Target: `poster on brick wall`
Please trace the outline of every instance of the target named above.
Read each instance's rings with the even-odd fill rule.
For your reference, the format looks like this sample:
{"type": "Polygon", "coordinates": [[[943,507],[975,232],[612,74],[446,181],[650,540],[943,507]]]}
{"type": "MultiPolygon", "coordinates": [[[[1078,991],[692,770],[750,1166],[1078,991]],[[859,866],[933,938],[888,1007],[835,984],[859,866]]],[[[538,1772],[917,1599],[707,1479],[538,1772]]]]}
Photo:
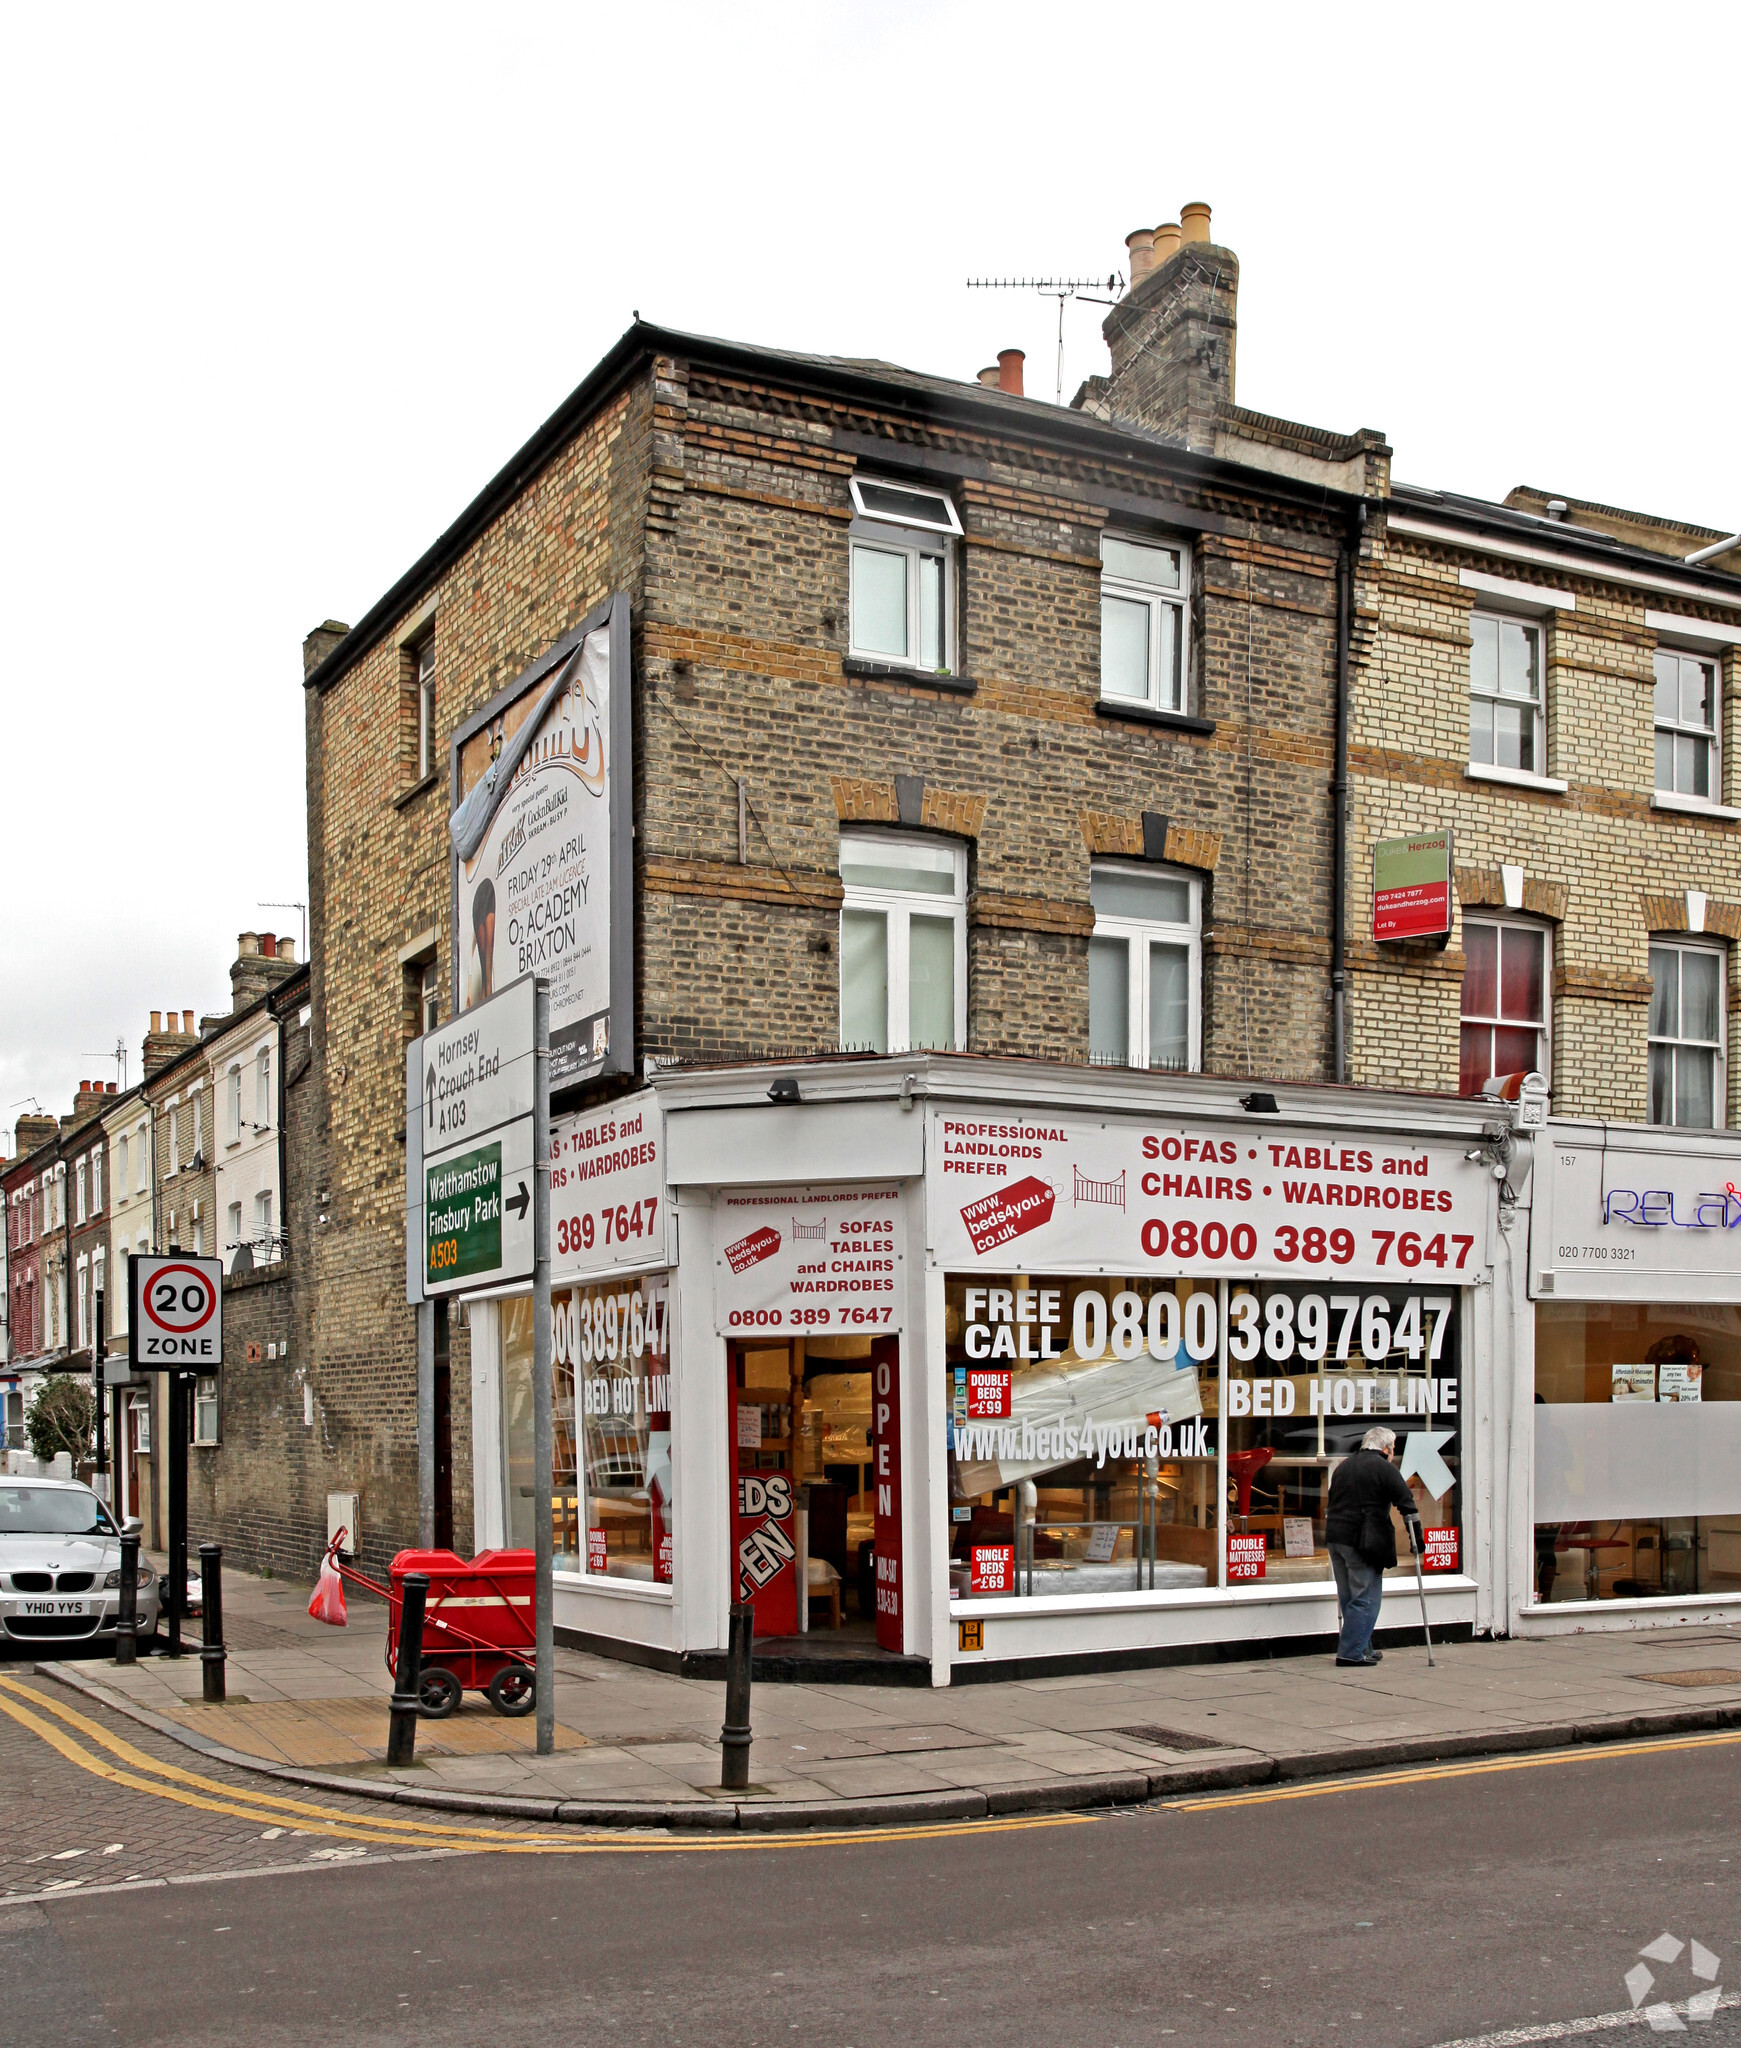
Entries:
{"type": "Polygon", "coordinates": [[[604,1075],[632,1071],[631,716],[628,598],[620,593],[599,606],[454,733],[451,752],[455,1013],[473,1006],[525,974],[547,978],[551,996],[551,1088],[556,1092],[604,1075]]]}

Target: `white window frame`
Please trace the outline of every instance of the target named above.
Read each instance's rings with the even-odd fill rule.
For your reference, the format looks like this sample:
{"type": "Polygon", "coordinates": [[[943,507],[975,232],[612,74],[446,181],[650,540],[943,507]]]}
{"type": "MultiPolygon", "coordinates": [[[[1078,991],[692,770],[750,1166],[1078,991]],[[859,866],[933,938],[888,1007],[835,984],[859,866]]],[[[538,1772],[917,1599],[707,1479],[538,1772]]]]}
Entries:
{"type": "Polygon", "coordinates": [[[105,1325],[104,1340],[107,1341],[107,1326],[110,1321],[110,1304],[107,1297],[106,1274],[106,1252],[99,1245],[91,1255],[91,1267],[93,1318],[93,1341],[95,1336],[94,1313],[94,1304],[97,1293],[103,1293],[105,1300],[105,1325]]]}
{"type": "Polygon", "coordinates": [[[253,1124],[255,1135],[271,1130],[271,1051],[269,1043],[258,1048],[255,1055],[255,1114],[253,1124]]]}
{"type": "Polygon", "coordinates": [[[135,1176],[134,1193],[139,1196],[148,1193],[148,1130],[146,1122],[141,1121],[135,1130],[135,1176]]]}
{"type": "Polygon", "coordinates": [[[270,1188],[257,1191],[254,1200],[254,1242],[260,1247],[262,1260],[268,1255],[272,1240],[272,1194],[270,1188]]]}
{"type": "Polygon", "coordinates": [[[1192,550],[1185,538],[1170,535],[1113,531],[1101,535],[1100,595],[1145,605],[1149,613],[1148,665],[1149,687],[1142,699],[1109,690],[1102,651],[1099,695],[1107,704],[1181,715],[1187,712],[1190,687],[1191,655],[1189,635],[1192,550]],[[1176,592],[1108,569],[1103,558],[1107,541],[1176,553],[1180,566],[1180,583],[1176,592]],[[1170,678],[1164,695],[1160,659],[1162,609],[1174,611],[1178,669],[1176,693],[1172,692],[1170,678]]]}
{"type": "Polygon", "coordinates": [[[1653,793],[1671,798],[1676,804],[1723,806],[1722,706],[1723,692],[1723,663],[1715,651],[1682,646],[1659,638],[1653,657],[1653,793]],[[1654,656],[1671,656],[1677,661],[1693,661],[1710,672],[1710,725],[1703,728],[1687,724],[1678,718],[1665,722],[1656,711],[1654,688],[1654,656]],[[1654,758],[1656,737],[1664,733],[1704,740],[1710,748],[1709,792],[1704,796],[1660,783],[1654,758]]]}
{"type": "Polygon", "coordinates": [[[439,1026],[439,999],[440,993],[438,965],[432,960],[422,966],[420,982],[420,1019],[422,1031],[425,1035],[439,1026]]]}
{"type": "MultiPolygon", "coordinates": [[[[1555,933],[1552,925],[1536,919],[1483,909],[1464,912],[1462,921],[1464,929],[1476,925],[1504,930],[1517,929],[1541,934],[1544,944],[1543,967],[1543,1016],[1538,1031],[1539,1072],[1552,1087],[1553,986],[1555,933]]],[[[1459,1080],[1461,1073],[1461,1032],[1465,1023],[1488,1028],[1525,1028],[1517,1020],[1466,1016],[1462,1009],[1462,991],[1459,987],[1459,1080]]]]}
{"type": "Polygon", "coordinates": [[[76,1307],[77,1349],[82,1350],[89,1346],[91,1324],[88,1293],[89,1263],[87,1256],[81,1253],[76,1260],[76,1307]]]}
{"type": "Polygon", "coordinates": [[[415,650],[417,674],[417,779],[421,781],[435,772],[435,640],[432,632],[415,650]]]}
{"type": "Polygon", "coordinates": [[[236,1146],[242,1141],[242,1082],[240,1061],[236,1060],[231,1062],[227,1072],[226,1095],[226,1146],[236,1146]]]}
{"type": "Polygon", "coordinates": [[[1527,776],[1537,781],[1548,780],[1546,748],[1546,711],[1548,691],[1548,642],[1544,617],[1496,608],[1490,605],[1473,607],[1470,614],[1471,640],[1467,696],[1471,709],[1468,754],[1470,766],[1480,774],[1492,776],[1527,776]],[[1537,683],[1531,744],[1532,765],[1528,769],[1479,759],[1475,756],[1472,709],[1476,699],[1497,705],[1521,706],[1530,700],[1477,688],[1474,675],[1474,629],[1477,621],[1517,627],[1535,635],[1537,683]]]}
{"type": "Polygon", "coordinates": [[[203,1133],[203,1097],[199,1089],[190,1091],[189,1102],[191,1113],[193,1157],[203,1159],[204,1154],[203,1133]]]}
{"type": "Polygon", "coordinates": [[[916,486],[878,477],[848,480],[855,514],[849,529],[849,654],[854,658],[927,673],[952,674],[957,670],[956,544],[963,531],[950,493],[940,488],[916,486]],[[905,556],[907,605],[906,648],[902,657],[858,643],[858,561],[861,548],[905,556]],[[921,602],[919,565],[922,558],[941,559],[942,660],[935,668],[919,659],[921,602]],[[866,511],[860,482],[878,490],[899,493],[914,499],[914,515],[907,519],[885,510],[866,511]],[[921,500],[941,501],[947,516],[943,522],[926,516],[921,500]]]}
{"type": "Polygon", "coordinates": [[[88,1178],[86,1158],[82,1157],[76,1162],[75,1173],[75,1224],[82,1225],[87,1221],[87,1200],[88,1178]]]}
{"type": "Polygon", "coordinates": [[[1149,955],[1151,943],[1187,947],[1189,966],[1188,1072],[1201,1072],[1201,878],[1189,871],[1149,864],[1096,860],[1092,874],[1186,883],[1189,890],[1189,921],[1185,924],[1094,912],[1093,939],[1124,941],[1128,947],[1128,1009],[1127,1027],[1128,1067],[1146,1069],[1149,1065],[1150,1033],[1150,984],[1149,955]]]}
{"type": "MultiPolygon", "coordinates": [[[[1650,935],[1649,951],[1669,950],[1682,954],[1699,953],[1717,958],[1719,970],[1716,1041],[1681,1038],[1661,1039],[1651,1031],[1647,1010],[1646,1121],[1650,1122],[1649,1057],[1659,1045],[1701,1051],[1714,1050],[1712,1093],[1713,1120],[1710,1126],[1652,1124],[1653,1128],[1708,1128],[1721,1131],[1727,1128],[1727,1080],[1728,948],[1722,944],[1679,933],[1659,933],[1650,935]]],[[[1675,1092],[1671,1085],[1671,1105],[1675,1092]]]]}
{"type": "Polygon", "coordinates": [[[180,1170],[179,1100],[172,1097],[164,1106],[163,1119],[167,1127],[168,1147],[168,1164],[166,1177],[176,1176],[180,1170]]]}
{"type": "Polygon", "coordinates": [[[191,1416],[193,1432],[192,1442],[195,1447],[214,1447],[220,1442],[220,1398],[219,1375],[199,1375],[194,1382],[191,1416]]]}
{"type": "MultiPolygon", "coordinates": [[[[913,915],[952,919],[954,930],[954,1050],[965,1050],[967,1011],[966,896],[966,845],[926,834],[890,834],[843,831],[840,840],[840,864],[843,868],[852,854],[869,863],[899,847],[924,847],[928,852],[949,851],[955,864],[953,895],[886,889],[843,880],[842,916],[851,911],[885,913],[887,928],[887,1050],[890,1055],[910,1051],[910,921],[913,915]]],[[[837,937],[841,942],[840,1015],[844,1034],[845,996],[845,951],[843,930],[837,937]]]]}
{"type": "Polygon", "coordinates": [[[117,1160],[116,1184],[118,1193],[118,1200],[126,1199],[130,1192],[128,1179],[129,1153],[129,1136],[123,1133],[116,1138],[117,1160]]]}
{"type": "Polygon", "coordinates": [[[90,1154],[91,1213],[94,1217],[100,1215],[104,1206],[104,1143],[99,1143],[90,1154]]]}

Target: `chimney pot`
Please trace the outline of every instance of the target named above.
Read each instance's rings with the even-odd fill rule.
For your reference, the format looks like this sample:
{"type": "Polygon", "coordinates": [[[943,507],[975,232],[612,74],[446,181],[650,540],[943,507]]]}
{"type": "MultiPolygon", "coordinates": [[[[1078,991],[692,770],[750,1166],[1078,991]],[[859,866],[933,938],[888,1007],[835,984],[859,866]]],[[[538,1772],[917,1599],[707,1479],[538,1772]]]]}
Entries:
{"type": "Polygon", "coordinates": [[[265,958],[276,958],[276,938],[272,933],[260,934],[259,943],[260,954],[265,958]]]}
{"type": "Polygon", "coordinates": [[[1207,202],[1189,202],[1181,208],[1180,229],[1182,241],[1186,243],[1207,242],[1211,239],[1210,232],[1211,208],[1207,202]]]}
{"type": "Polygon", "coordinates": [[[1155,261],[1155,230],[1136,230],[1125,237],[1129,260],[1129,281],[1133,289],[1152,272],[1155,261]]]}
{"type": "Polygon", "coordinates": [[[1015,395],[1023,395],[1023,366],[1026,353],[1019,349],[1005,349],[998,352],[998,365],[999,387],[1002,391],[1015,395]]]}
{"type": "Polygon", "coordinates": [[[982,369],[977,374],[977,380],[981,386],[993,389],[1000,388],[1000,369],[995,363],[982,369]]]}
{"type": "Polygon", "coordinates": [[[1558,498],[1548,500],[1545,508],[1547,517],[1552,520],[1562,522],[1567,520],[1569,513],[1569,505],[1567,501],[1558,498]]]}
{"type": "Polygon", "coordinates": [[[1181,242],[1181,225],[1176,221],[1163,224],[1153,231],[1153,268],[1158,269],[1176,254],[1181,242]]]}
{"type": "Polygon", "coordinates": [[[252,931],[245,931],[238,934],[239,957],[245,958],[257,955],[260,950],[259,935],[252,931]]]}
{"type": "Polygon", "coordinates": [[[188,1009],[183,1012],[183,1030],[186,1035],[195,1035],[195,1013],[192,1009],[188,1009]]]}
{"type": "Polygon", "coordinates": [[[160,1034],[162,1026],[162,1012],[153,1010],[150,1014],[150,1030],[153,1035],[160,1034]]]}
{"type": "Polygon", "coordinates": [[[88,1079],[82,1080],[78,1083],[78,1094],[81,1096],[90,1092],[91,1085],[88,1079]]]}
{"type": "Polygon", "coordinates": [[[285,936],[280,936],[278,940],[278,958],[293,963],[296,958],[296,941],[293,937],[285,936]]]}

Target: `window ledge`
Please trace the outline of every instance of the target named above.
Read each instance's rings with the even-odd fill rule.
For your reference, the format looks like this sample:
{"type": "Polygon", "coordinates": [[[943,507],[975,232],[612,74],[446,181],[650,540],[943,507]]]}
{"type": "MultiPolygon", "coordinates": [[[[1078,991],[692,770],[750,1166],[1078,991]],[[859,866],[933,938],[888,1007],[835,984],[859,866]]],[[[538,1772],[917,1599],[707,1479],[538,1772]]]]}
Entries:
{"type": "Polygon", "coordinates": [[[393,808],[402,810],[434,787],[440,779],[439,770],[432,770],[393,799],[393,808]]]}
{"type": "Polygon", "coordinates": [[[1468,779],[1493,782],[1547,794],[1566,794],[1570,785],[1563,779],[1546,777],[1529,772],[1496,765],[1472,763],[1467,764],[1464,772],[1468,779]]]}
{"type": "Polygon", "coordinates": [[[1722,822],[1741,822],[1741,809],[1715,803],[1709,800],[1657,790],[1652,792],[1651,809],[1683,813],[1722,822]]]}
{"type": "Polygon", "coordinates": [[[849,676],[897,682],[962,695],[976,694],[977,683],[965,676],[949,672],[926,671],[902,664],[895,664],[847,654],[843,659],[843,672],[849,676]]]}
{"type": "Polygon", "coordinates": [[[1096,702],[1095,711],[1098,716],[1201,736],[1211,736],[1216,730],[1216,721],[1177,713],[1160,711],[1149,706],[1100,697],[1096,702]]]}

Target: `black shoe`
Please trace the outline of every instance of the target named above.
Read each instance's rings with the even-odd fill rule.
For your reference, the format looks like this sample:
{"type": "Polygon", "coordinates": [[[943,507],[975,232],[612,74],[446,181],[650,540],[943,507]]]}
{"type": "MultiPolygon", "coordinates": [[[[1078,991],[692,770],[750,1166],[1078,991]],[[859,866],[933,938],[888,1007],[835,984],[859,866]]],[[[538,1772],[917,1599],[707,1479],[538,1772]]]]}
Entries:
{"type": "Polygon", "coordinates": [[[1364,1657],[1355,1659],[1345,1659],[1338,1656],[1334,1661],[1338,1668],[1365,1668],[1373,1666],[1381,1661],[1382,1653],[1374,1652],[1364,1657]]]}

